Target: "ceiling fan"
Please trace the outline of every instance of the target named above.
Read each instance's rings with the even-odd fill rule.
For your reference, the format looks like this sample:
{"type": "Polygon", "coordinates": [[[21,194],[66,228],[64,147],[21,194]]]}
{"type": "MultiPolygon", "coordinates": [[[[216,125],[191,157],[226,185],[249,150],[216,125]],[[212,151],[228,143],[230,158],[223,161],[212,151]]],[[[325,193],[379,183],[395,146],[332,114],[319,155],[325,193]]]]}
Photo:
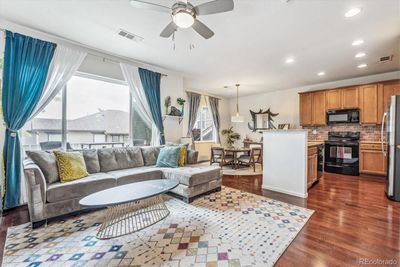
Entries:
{"type": "Polygon", "coordinates": [[[197,19],[198,16],[220,13],[234,10],[234,4],[233,0],[216,0],[195,6],[185,0],[178,1],[170,7],[165,6],[140,0],[130,0],[130,4],[135,7],[149,9],[161,12],[172,14],[172,20],[163,30],[160,35],[161,37],[168,38],[179,28],[187,28],[191,27],[199,34],[206,39],[211,38],[215,33],[210,29],[207,26],[197,19]]]}

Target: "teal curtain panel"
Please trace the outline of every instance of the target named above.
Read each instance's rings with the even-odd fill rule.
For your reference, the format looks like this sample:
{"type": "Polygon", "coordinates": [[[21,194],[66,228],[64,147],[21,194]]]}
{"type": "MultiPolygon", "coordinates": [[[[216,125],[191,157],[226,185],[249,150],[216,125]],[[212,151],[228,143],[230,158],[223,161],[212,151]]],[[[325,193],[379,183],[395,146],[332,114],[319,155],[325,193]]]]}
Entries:
{"type": "Polygon", "coordinates": [[[160,86],[161,74],[159,73],[150,71],[150,70],[139,68],[139,74],[140,78],[145,94],[147,100],[151,111],[152,116],[160,135],[160,143],[161,145],[165,144],[165,140],[164,131],[163,121],[161,112],[160,91],[160,86]]]}
{"type": "Polygon", "coordinates": [[[45,83],[50,63],[52,59],[56,46],[56,44],[32,38],[32,37],[6,31],[6,41],[5,46],[2,100],[2,105],[5,122],[7,126],[3,153],[4,157],[6,184],[5,182],[5,194],[3,204],[5,209],[13,208],[19,205],[20,194],[22,161],[21,148],[18,132],[24,125],[34,110],[40,99],[45,83]]]}

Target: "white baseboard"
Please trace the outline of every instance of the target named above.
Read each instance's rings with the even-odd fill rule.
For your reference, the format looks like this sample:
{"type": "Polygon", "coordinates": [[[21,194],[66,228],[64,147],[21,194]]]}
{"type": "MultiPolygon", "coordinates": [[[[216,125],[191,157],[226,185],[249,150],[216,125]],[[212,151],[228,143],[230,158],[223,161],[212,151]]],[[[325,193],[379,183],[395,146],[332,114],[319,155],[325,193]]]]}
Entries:
{"type": "Polygon", "coordinates": [[[279,188],[263,185],[262,184],[262,188],[265,189],[277,192],[286,194],[295,196],[297,197],[306,198],[308,197],[308,193],[303,194],[296,192],[285,190],[279,188]]]}

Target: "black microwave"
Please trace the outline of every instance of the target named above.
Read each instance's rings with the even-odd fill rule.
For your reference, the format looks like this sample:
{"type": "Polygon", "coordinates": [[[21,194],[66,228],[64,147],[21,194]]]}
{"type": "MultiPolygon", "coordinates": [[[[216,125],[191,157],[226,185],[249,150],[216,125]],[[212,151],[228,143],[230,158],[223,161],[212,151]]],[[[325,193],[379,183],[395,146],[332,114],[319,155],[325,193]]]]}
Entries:
{"type": "Polygon", "coordinates": [[[359,113],[360,113],[359,109],[342,109],[340,110],[331,110],[327,111],[326,118],[327,116],[327,123],[331,125],[331,124],[348,123],[358,123],[360,122],[360,118],[359,113]]]}

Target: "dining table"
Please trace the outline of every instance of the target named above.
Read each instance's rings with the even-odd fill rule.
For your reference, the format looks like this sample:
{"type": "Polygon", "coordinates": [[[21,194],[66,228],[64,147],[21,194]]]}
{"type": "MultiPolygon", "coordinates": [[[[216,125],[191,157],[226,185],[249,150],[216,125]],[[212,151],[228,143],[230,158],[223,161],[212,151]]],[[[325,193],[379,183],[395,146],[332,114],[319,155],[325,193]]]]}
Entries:
{"type": "Polygon", "coordinates": [[[230,147],[226,147],[224,148],[225,154],[232,154],[233,158],[232,167],[234,169],[239,169],[240,167],[238,154],[241,153],[248,155],[250,155],[251,149],[249,148],[230,147]]]}

